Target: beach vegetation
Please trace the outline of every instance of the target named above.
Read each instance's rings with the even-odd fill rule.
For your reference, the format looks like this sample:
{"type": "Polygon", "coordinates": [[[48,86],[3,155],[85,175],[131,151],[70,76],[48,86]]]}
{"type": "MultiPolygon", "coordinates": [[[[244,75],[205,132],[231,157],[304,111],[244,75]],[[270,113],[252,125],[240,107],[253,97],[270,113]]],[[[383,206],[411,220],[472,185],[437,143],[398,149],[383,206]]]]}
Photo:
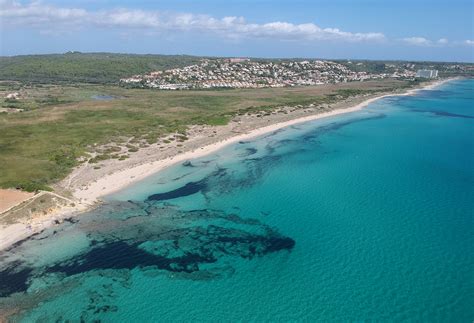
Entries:
{"type": "Polygon", "coordinates": [[[16,188],[19,189],[29,192],[48,191],[53,191],[53,189],[49,186],[39,181],[31,180],[33,181],[27,181],[19,182],[16,184],[16,188]]]}

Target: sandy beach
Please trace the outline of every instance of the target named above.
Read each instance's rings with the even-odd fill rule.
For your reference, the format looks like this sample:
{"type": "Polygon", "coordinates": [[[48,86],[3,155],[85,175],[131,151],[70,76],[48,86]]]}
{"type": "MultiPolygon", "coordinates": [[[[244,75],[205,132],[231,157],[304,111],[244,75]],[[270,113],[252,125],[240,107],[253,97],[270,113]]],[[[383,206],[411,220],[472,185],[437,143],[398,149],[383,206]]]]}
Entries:
{"type": "Polygon", "coordinates": [[[112,160],[103,162],[99,167],[86,163],[77,168],[57,186],[62,190],[72,192],[72,203],[55,208],[46,214],[38,216],[31,220],[8,225],[0,228],[0,249],[6,249],[14,243],[59,222],[64,218],[79,214],[100,204],[102,197],[117,191],[175,164],[210,154],[228,145],[260,136],[288,126],[361,110],[372,102],[389,96],[412,95],[420,90],[429,90],[453,79],[448,79],[433,82],[416,89],[411,89],[404,92],[388,93],[371,96],[361,96],[336,103],[323,112],[313,107],[306,107],[295,109],[291,107],[284,107],[284,113],[273,113],[266,117],[245,116],[233,119],[228,125],[219,127],[201,126],[190,127],[189,140],[181,144],[173,143],[167,147],[157,144],[140,150],[125,161],[112,160]]]}

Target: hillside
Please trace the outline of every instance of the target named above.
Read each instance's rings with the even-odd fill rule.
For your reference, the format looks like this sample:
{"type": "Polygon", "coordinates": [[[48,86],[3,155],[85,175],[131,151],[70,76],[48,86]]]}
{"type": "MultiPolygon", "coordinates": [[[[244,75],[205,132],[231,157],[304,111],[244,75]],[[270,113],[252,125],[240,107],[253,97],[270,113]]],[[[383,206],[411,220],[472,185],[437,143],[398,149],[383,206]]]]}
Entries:
{"type": "Polygon", "coordinates": [[[116,83],[120,78],[127,77],[136,74],[141,74],[148,73],[152,71],[181,67],[197,63],[201,57],[182,55],[149,55],[127,54],[103,53],[86,53],[72,52],[64,54],[32,55],[5,57],[0,57],[0,80],[7,80],[40,83],[67,83],[71,82],[96,83],[116,83]]]}
{"type": "MultiPolygon", "coordinates": [[[[134,54],[69,52],[64,54],[28,55],[5,57],[0,57],[0,81],[17,81],[25,83],[59,84],[72,83],[115,84],[122,78],[127,78],[134,75],[143,74],[175,68],[181,68],[202,62],[203,57],[184,55],[148,55],[134,54]]],[[[421,62],[366,61],[357,61],[337,60],[336,62],[343,65],[353,72],[382,73],[392,73],[399,69],[404,69],[408,66],[413,70],[424,68],[431,68],[438,69],[442,77],[463,75],[473,76],[473,64],[421,62]]],[[[271,59],[251,58],[254,63],[274,63],[278,64],[304,60],[302,59],[271,59]]]]}

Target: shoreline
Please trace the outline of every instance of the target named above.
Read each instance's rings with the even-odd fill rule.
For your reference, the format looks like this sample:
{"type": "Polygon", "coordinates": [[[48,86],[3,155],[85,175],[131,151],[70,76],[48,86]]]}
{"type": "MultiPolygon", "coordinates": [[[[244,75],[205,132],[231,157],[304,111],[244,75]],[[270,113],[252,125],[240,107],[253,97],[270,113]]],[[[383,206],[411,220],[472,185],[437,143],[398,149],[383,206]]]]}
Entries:
{"type": "MultiPolygon", "coordinates": [[[[219,140],[215,140],[208,144],[183,152],[178,151],[170,156],[156,160],[156,154],[153,160],[115,171],[89,182],[84,186],[76,187],[72,193],[74,200],[78,201],[77,205],[65,207],[59,207],[39,219],[32,225],[30,221],[19,222],[6,226],[0,226],[0,250],[6,250],[15,243],[60,222],[66,218],[77,215],[92,209],[99,205],[102,197],[121,190],[178,163],[208,155],[236,142],[243,141],[264,135],[289,126],[358,111],[366,107],[372,103],[385,97],[413,95],[422,90],[431,90],[447,82],[454,81],[458,77],[434,81],[417,88],[413,88],[401,93],[386,93],[370,97],[358,103],[353,104],[349,103],[361,98],[350,98],[350,102],[341,102],[342,106],[326,112],[312,114],[288,120],[262,126],[239,133],[234,132],[230,137],[219,140]]],[[[64,181],[71,185],[74,176],[82,176],[80,168],[75,175],[71,174],[64,181]]]]}
{"type": "Polygon", "coordinates": [[[402,93],[391,93],[378,95],[367,99],[352,106],[335,109],[331,111],[306,116],[257,128],[242,134],[239,134],[193,150],[180,153],[174,156],[161,159],[116,172],[115,172],[92,183],[85,189],[80,189],[73,192],[73,196],[80,199],[86,204],[93,205],[102,197],[121,190],[165,169],[181,162],[202,157],[213,153],[231,144],[261,136],[289,126],[358,111],[376,101],[386,97],[397,96],[406,96],[413,95],[417,92],[423,90],[431,90],[447,82],[454,80],[453,78],[436,81],[418,88],[410,89],[402,93]]]}
{"type": "Polygon", "coordinates": [[[167,168],[188,160],[199,158],[213,153],[227,146],[240,141],[244,141],[258,137],[293,125],[353,112],[358,111],[375,101],[391,95],[387,94],[381,96],[369,99],[352,107],[334,110],[295,119],[266,126],[241,134],[226,139],[220,140],[212,144],[204,146],[194,150],[181,153],[173,157],[169,157],[155,161],[150,163],[146,163],[111,174],[92,183],[85,189],[76,190],[73,194],[75,197],[81,199],[83,203],[92,205],[97,202],[100,198],[119,191],[167,168]]]}
{"type": "MultiPolygon", "coordinates": [[[[321,113],[295,119],[266,126],[213,143],[194,150],[181,153],[173,157],[169,157],[149,163],[145,163],[131,168],[116,172],[100,179],[92,183],[85,189],[75,191],[73,195],[77,198],[81,199],[84,203],[92,205],[98,201],[101,197],[117,192],[123,189],[176,164],[208,155],[213,153],[227,146],[238,142],[255,138],[293,125],[358,111],[375,101],[393,95],[387,94],[370,99],[351,107],[321,113]]],[[[402,95],[412,95],[408,93],[402,95]]]]}

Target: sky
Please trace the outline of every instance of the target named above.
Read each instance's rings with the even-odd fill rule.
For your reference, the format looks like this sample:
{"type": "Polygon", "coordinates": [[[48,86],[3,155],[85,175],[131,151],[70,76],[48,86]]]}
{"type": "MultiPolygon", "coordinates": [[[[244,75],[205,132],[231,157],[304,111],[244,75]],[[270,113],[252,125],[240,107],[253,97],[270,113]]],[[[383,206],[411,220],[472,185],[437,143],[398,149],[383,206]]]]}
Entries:
{"type": "Polygon", "coordinates": [[[69,51],[163,54],[183,54],[213,56],[258,57],[297,57],[337,59],[383,59],[474,62],[474,1],[470,0],[356,0],[167,0],[123,0],[119,1],[99,0],[54,0],[34,1],[0,0],[0,54],[5,56],[29,54],[61,53],[69,51]]]}

